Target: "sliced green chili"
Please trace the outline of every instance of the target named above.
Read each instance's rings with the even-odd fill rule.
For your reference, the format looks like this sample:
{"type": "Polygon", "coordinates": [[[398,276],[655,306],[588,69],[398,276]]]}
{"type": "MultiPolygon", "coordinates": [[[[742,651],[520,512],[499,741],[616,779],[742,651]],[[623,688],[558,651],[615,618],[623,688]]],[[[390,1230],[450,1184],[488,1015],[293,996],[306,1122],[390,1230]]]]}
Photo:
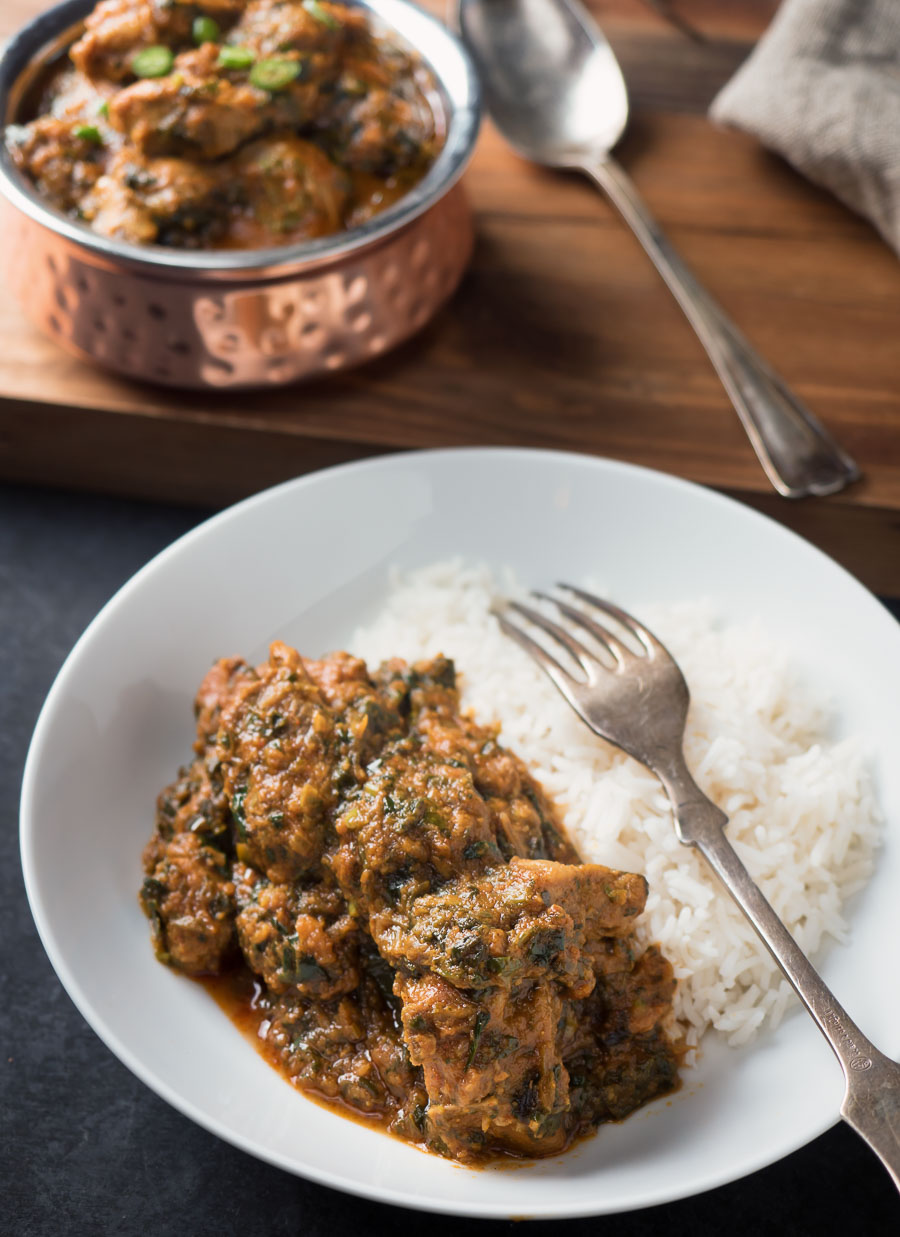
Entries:
{"type": "Polygon", "coordinates": [[[198,47],[207,42],[214,43],[219,42],[220,30],[218,23],[212,18],[208,16],[199,16],[194,19],[192,26],[192,37],[194,42],[198,47]]]}
{"type": "Polygon", "coordinates": [[[75,127],[73,131],[75,137],[96,145],[102,145],[103,139],[99,129],[93,125],[82,124],[75,127]]]}
{"type": "Polygon", "coordinates": [[[253,52],[247,47],[226,45],[220,48],[218,60],[218,64],[226,69],[239,70],[247,69],[253,64],[255,57],[253,52]]]}
{"type": "Polygon", "coordinates": [[[332,14],[327,11],[318,0],[303,0],[302,7],[308,11],[315,19],[324,25],[332,29],[339,29],[341,24],[339,20],[332,14]]]}
{"type": "Polygon", "coordinates": [[[155,78],[167,75],[172,69],[174,62],[174,57],[171,49],[162,45],[155,45],[141,49],[132,59],[131,67],[136,76],[143,78],[155,78]]]}
{"type": "Polygon", "coordinates": [[[297,60],[267,59],[258,62],[251,70],[249,76],[251,83],[261,89],[271,92],[276,92],[285,88],[300,75],[301,65],[297,60]]]}

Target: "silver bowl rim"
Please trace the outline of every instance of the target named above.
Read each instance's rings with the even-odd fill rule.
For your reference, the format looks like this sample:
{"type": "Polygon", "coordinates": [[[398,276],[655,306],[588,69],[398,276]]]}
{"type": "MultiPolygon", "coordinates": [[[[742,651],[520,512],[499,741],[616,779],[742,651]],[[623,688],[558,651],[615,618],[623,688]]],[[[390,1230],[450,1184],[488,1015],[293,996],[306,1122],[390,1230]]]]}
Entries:
{"type": "MultiPolygon", "coordinates": [[[[143,247],[106,237],[67,217],[44,201],[16,168],[0,134],[0,189],[11,203],[31,219],[73,243],[118,264],[150,268],[161,276],[170,275],[244,278],[288,274],[293,270],[329,263],[378,242],[396,232],[429,209],[456,184],[471,157],[481,122],[481,93],[475,68],[461,41],[436,18],[407,0],[340,0],[349,6],[367,9],[409,45],[432,71],[445,109],[447,124],[445,141],[434,163],[420,182],[391,207],[355,228],[294,245],[242,250],[190,250],[150,245],[143,247]]],[[[6,128],[12,90],[21,75],[46,46],[95,7],[97,0],[67,0],[36,16],[8,40],[0,55],[0,128],[6,128]]]]}

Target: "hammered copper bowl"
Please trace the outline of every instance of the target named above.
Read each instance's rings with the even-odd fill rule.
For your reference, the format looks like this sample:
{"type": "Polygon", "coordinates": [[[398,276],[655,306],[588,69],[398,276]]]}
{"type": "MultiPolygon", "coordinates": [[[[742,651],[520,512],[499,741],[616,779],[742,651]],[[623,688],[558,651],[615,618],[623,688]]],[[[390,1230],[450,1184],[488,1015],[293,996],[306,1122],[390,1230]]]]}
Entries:
{"type": "MultiPolygon", "coordinates": [[[[480,114],[477,83],[471,63],[458,41],[440,23],[405,0],[362,0],[360,4],[412,46],[432,72],[446,136],[438,157],[422,181],[392,207],[358,228],[298,245],[249,251],[187,251],[155,246],[141,247],[99,236],[42,201],[12,163],[4,144],[0,153],[0,186],[4,195],[0,235],[8,284],[33,322],[69,350],[129,376],[175,386],[199,388],[267,387],[316,376],[364,362],[395,346],[426,324],[456,288],[472,251],[472,225],[459,180],[475,146],[480,114]]],[[[37,64],[70,44],[96,0],[68,0],[31,21],[9,42],[0,61],[0,119],[15,122],[25,84],[37,64]]]]}

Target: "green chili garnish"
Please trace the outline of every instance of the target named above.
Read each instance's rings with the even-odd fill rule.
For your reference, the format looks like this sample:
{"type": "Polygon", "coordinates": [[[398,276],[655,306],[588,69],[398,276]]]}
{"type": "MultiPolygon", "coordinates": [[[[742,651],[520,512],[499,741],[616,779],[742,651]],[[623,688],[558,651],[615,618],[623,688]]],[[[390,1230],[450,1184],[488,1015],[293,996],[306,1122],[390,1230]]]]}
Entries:
{"type": "Polygon", "coordinates": [[[199,16],[194,19],[192,26],[192,36],[194,43],[198,46],[208,42],[214,43],[219,41],[220,33],[219,24],[212,18],[208,16],[199,16]]]}
{"type": "Polygon", "coordinates": [[[318,0],[303,0],[302,7],[308,11],[319,22],[332,29],[336,29],[340,28],[341,23],[335,16],[327,11],[318,0]]]}
{"type": "Polygon", "coordinates": [[[250,71],[249,80],[256,87],[271,92],[275,92],[285,88],[300,75],[301,67],[300,62],[292,60],[266,59],[258,62],[250,71]]]}
{"type": "Polygon", "coordinates": [[[73,131],[75,137],[96,145],[103,145],[103,139],[97,126],[82,124],[75,127],[73,131]]]}
{"type": "Polygon", "coordinates": [[[130,66],[135,75],[142,78],[155,78],[165,76],[171,71],[174,61],[173,53],[168,47],[160,45],[155,45],[141,49],[133,58],[130,66]]]}
{"type": "Polygon", "coordinates": [[[254,53],[247,47],[226,45],[220,48],[218,60],[218,64],[226,69],[241,70],[249,68],[254,62],[254,53]]]}
{"type": "Polygon", "coordinates": [[[104,118],[108,118],[109,114],[109,105],[107,100],[103,100],[97,108],[97,114],[104,118]]]}

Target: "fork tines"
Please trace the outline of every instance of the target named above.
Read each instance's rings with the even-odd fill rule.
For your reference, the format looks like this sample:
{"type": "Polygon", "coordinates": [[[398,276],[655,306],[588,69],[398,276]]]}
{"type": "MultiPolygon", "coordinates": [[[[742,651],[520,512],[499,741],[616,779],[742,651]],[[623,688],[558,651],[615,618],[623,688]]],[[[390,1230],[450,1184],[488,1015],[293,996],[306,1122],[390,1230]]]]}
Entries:
{"type": "Polygon", "coordinates": [[[642,655],[652,658],[662,651],[662,645],[642,624],[620,608],[580,588],[559,582],[556,587],[573,595],[582,605],[576,606],[550,594],[536,590],[531,593],[533,597],[554,606],[569,623],[587,632],[612,661],[612,665],[604,665],[596,653],[565,627],[549,618],[540,611],[516,601],[506,602],[503,609],[495,611],[503,630],[540,663],[555,680],[559,675],[572,682],[572,674],[547,649],[507,616],[509,611],[514,611],[543,632],[564,649],[583,671],[589,682],[595,681],[600,671],[623,667],[642,655]],[[642,646],[643,652],[638,653],[616,634],[584,610],[589,607],[610,618],[642,646]]]}

